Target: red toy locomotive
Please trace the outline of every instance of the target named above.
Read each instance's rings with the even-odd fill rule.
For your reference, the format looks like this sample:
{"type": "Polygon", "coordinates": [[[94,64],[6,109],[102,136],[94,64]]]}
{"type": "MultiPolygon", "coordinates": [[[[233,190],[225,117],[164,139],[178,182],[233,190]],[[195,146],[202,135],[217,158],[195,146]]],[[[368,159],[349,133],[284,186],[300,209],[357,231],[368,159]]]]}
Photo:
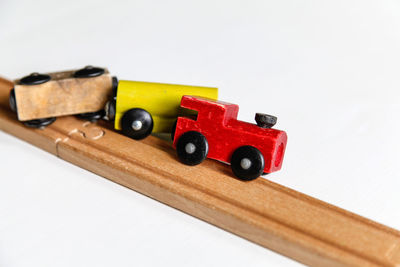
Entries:
{"type": "Polygon", "coordinates": [[[183,96],[181,102],[181,107],[197,111],[197,118],[179,117],[177,123],[173,137],[173,143],[176,148],[179,159],[186,165],[196,165],[202,162],[206,157],[224,162],[230,163],[233,172],[240,180],[252,180],[264,173],[270,173],[281,169],[283,159],[287,141],[287,137],[286,132],[270,128],[276,124],[276,117],[270,115],[257,113],[256,118],[257,125],[237,120],[239,106],[237,105],[193,96],[183,96]]]}

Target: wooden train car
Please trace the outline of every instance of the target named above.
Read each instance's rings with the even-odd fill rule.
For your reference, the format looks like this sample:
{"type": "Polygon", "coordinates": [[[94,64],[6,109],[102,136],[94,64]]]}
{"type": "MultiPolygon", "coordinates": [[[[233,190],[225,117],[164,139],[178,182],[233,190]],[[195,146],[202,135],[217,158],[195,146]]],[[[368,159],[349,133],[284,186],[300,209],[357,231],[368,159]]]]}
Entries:
{"type": "Polygon", "coordinates": [[[218,89],[213,87],[205,87],[144,82],[120,80],[118,84],[117,90],[115,93],[115,100],[107,105],[106,112],[108,119],[115,119],[114,124],[115,129],[122,130],[123,134],[137,140],[142,139],[153,133],[170,133],[179,115],[184,115],[183,111],[180,107],[180,101],[183,95],[191,94],[214,99],[218,99],[218,89]]]}
{"type": "Polygon", "coordinates": [[[116,78],[111,76],[107,69],[96,67],[88,66],[82,69],[42,74],[38,73],[33,73],[30,75],[14,81],[14,89],[11,90],[9,100],[11,109],[17,113],[19,120],[23,122],[26,126],[37,128],[46,126],[54,122],[56,117],[66,115],[79,114],[83,117],[92,120],[101,118],[103,114],[105,105],[112,95],[112,89],[116,86],[117,82],[116,78]]]}

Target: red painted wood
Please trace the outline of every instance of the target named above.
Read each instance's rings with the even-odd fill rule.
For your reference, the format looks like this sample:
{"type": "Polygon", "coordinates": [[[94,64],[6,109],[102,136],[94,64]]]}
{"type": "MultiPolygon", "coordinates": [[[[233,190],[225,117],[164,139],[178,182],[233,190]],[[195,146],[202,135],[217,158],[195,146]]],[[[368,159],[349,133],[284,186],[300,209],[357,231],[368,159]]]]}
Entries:
{"type": "Polygon", "coordinates": [[[262,128],[254,124],[237,120],[239,105],[192,96],[183,96],[181,102],[181,107],[197,111],[198,113],[196,120],[185,117],[179,117],[177,123],[174,139],[174,147],[176,147],[177,141],[184,132],[191,131],[196,131],[202,133],[207,139],[209,146],[208,158],[230,163],[231,156],[236,149],[245,145],[249,145],[257,148],[263,155],[265,162],[264,172],[269,173],[280,170],[282,165],[284,155],[287,141],[287,136],[285,132],[280,130],[269,128],[262,128]]]}

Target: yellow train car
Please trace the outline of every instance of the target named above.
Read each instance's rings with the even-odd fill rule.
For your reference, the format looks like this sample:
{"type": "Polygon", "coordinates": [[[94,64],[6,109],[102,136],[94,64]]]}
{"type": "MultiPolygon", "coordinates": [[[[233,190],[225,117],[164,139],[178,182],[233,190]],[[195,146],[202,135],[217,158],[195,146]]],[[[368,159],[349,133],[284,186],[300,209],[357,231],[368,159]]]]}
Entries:
{"type": "Polygon", "coordinates": [[[152,133],[170,133],[178,116],[185,113],[180,106],[180,102],[183,95],[192,95],[204,97],[216,100],[218,97],[218,89],[214,87],[207,87],[180,85],[157,83],[130,81],[122,80],[118,83],[117,91],[115,93],[115,100],[114,104],[108,104],[105,112],[115,118],[114,125],[115,129],[120,130],[126,135],[136,140],[143,139],[152,133]]]}

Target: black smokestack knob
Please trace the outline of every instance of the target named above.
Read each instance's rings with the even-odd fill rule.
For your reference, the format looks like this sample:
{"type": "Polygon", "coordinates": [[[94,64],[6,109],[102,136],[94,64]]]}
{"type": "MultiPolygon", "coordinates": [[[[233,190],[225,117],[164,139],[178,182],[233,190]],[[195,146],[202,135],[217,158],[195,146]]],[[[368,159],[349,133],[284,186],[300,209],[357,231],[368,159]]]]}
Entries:
{"type": "Polygon", "coordinates": [[[259,127],[265,128],[269,128],[273,127],[276,123],[277,121],[277,117],[271,115],[260,113],[256,113],[255,118],[256,122],[259,127]]]}

